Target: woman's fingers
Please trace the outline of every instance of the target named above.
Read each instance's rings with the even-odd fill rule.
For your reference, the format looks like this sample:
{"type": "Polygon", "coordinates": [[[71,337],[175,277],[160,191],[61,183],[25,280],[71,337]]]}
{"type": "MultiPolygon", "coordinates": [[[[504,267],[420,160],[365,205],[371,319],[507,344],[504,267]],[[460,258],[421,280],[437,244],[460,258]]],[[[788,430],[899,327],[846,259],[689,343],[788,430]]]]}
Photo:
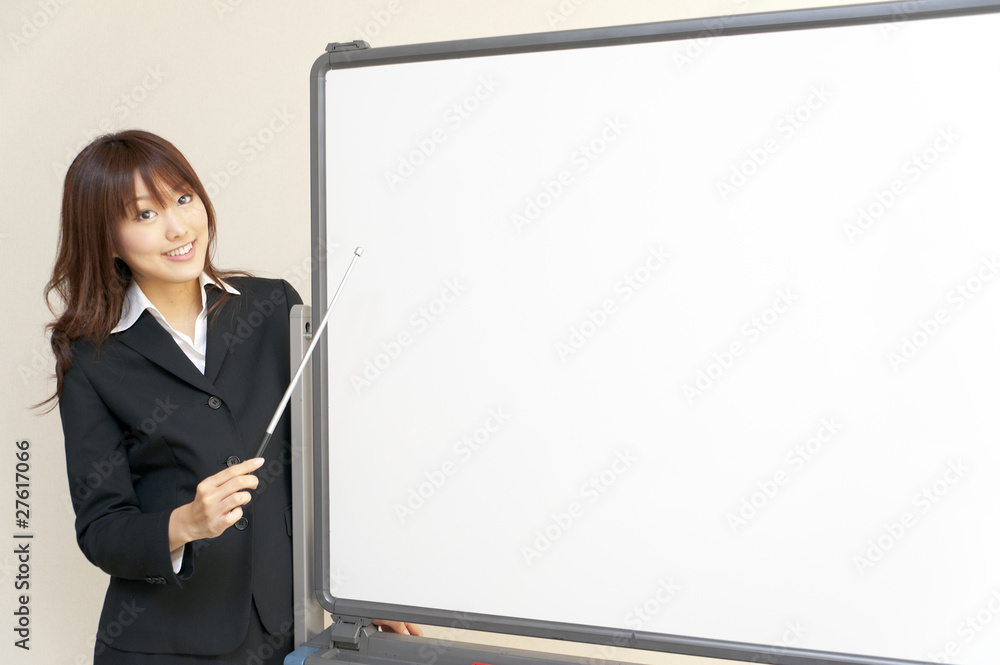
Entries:
{"type": "Polygon", "coordinates": [[[204,482],[210,482],[217,486],[221,486],[234,479],[241,478],[254,478],[256,483],[256,476],[248,476],[254,471],[258,469],[264,462],[263,458],[254,458],[226,468],[203,481],[204,482]]]}
{"type": "Polygon", "coordinates": [[[247,504],[252,497],[248,490],[255,489],[259,483],[259,479],[251,473],[262,465],[264,459],[254,458],[225,469],[205,479],[197,486],[195,498],[192,502],[193,516],[196,526],[195,530],[205,537],[216,537],[239,520],[243,515],[242,506],[247,504]]]}
{"type": "Polygon", "coordinates": [[[243,511],[241,506],[237,506],[237,507],[228,513],[224,517],[225,521],[228,522],[227,527],[231,526],[236,523],[239,519],[243,517],[243,511]]]}
{"type": "Polygon", "coordinates": [[[221,514],[227,514],[240,507],[250,502],[251,498],[251,494],[248,492],[236,492],[224,498],[220,505],[221,514]]]}
{"type": "Polygon", "coordinates": [[[383,631],[406,635],[423,636],[423,633],[419,625],[412,623],[396,621],[378,620],[373,620],[373,624],[380,627],[383,631]]]}

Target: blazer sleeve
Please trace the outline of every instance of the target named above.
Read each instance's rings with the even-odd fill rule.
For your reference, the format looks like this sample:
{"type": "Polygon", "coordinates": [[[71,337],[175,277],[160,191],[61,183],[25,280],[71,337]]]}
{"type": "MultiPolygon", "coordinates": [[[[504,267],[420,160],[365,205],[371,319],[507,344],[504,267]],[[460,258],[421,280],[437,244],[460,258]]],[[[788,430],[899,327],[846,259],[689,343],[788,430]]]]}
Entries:
{"type": "MultiPolygon", "coordinates": [[[[64,435],[68,476],[76,521],[77,542],[88,560],[110,575],[121,578],[181,586],[181,579],[190,575],[190,564],[185,565],[178,574],[174,573],[170,555],[168,530],[171,511],[141,513],[132,481],[122,428],[103,401],[86,374],[86,359],[74,353],[74,364],[64,377],[64,387],[59,406],[64,435]]],[[[185,548],[186,563],[191,561],[190,552],[185,548]]]]}

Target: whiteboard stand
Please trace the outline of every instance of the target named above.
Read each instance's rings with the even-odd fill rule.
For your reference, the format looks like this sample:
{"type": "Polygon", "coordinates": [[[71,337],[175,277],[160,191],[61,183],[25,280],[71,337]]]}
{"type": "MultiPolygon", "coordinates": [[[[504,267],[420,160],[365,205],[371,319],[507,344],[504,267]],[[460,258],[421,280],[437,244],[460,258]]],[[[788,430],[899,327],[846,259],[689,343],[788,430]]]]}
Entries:
{"type": "MultiPolygon", "coordinates": [[[[312,434],[311,365],[307,365],[297,388],[293,393],[290,401],[292,437],[291,445],[293,522],[293,592],[294,641],[297,646],[323,631],[324,613],[316,600],[313,559],[313,494],[314,480],[312,474],[312,434]]],[[[297,305],[292,308],[290,320],[290,367],[297,367],[311,339],[311,306],[297,305]]]]}

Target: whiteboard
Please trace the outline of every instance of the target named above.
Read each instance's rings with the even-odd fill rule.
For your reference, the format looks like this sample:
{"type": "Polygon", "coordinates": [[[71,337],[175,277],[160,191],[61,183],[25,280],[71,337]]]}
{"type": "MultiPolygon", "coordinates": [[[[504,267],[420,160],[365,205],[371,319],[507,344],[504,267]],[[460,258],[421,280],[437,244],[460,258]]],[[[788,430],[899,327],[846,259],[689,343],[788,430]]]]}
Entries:
{"type": "Polygon", "coordinates": [[[1000,226],[997,222],[999,14],[724,36],[708,33],[686,40],[347,67],[325,73],[325,290],[332,295],[355,246],[365,248],[329,329],[325,418],[329,429],[330,573],[336,598],[765,645],[772,655],[800,649],[969,665],[993,665],[1000,650],[997,405],[1000,399],[1000,226]]]}

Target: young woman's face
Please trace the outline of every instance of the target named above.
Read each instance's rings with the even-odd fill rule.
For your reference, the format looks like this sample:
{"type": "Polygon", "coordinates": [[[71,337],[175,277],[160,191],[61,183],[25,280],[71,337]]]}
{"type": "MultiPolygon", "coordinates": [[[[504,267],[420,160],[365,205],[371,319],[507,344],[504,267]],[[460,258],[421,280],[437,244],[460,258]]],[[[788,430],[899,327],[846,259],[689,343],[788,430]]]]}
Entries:
{"type": "Polygon", "coordinates": [[[129,266],[136,281],[144,291],[173,284],[182,284],[198,279],[204,268],[209,237],[207,212],[203,203],[193,191],[176,191],[168,187],[163,188],[167,205],[162,208],[147,190],[141,178],[136,178],[136,201],[139,212],[136,217],[123,221],[119,227],[117,256],[129,266]]]}

